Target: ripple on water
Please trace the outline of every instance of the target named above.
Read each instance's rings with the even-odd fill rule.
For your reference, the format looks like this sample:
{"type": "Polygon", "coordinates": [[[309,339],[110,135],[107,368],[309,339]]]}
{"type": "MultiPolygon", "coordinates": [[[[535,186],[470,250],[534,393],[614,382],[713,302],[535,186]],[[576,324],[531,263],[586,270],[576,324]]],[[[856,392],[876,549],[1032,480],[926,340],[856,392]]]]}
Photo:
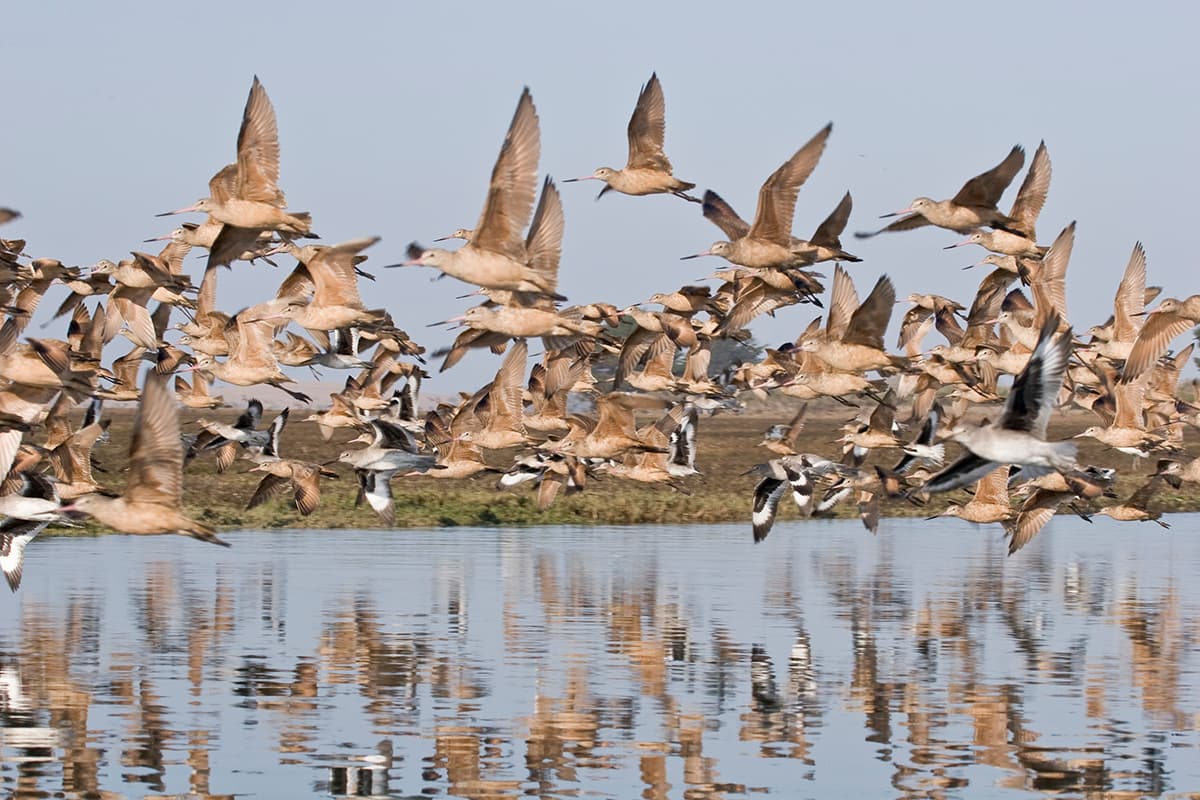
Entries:
{"type": "Polygon", "coordinates": [[[875,538],[851,522],[784,523],[757,547],[742,526],[231,533],[232,551],[169,538],[40,539],[28,554],[24,587],[0,613],[0,788],[17,796],[214,794],[512,797],[729,797],[763,792],[783,796],[987,794],[1034,797],[1043,792],[1176,795],[1200,784],[1197,625],[1200,591],[1193,588],[1200,544],[1187,536],[1063,518],[1012,559],[998,530],[951,521],[888,520],[875,538]]]}

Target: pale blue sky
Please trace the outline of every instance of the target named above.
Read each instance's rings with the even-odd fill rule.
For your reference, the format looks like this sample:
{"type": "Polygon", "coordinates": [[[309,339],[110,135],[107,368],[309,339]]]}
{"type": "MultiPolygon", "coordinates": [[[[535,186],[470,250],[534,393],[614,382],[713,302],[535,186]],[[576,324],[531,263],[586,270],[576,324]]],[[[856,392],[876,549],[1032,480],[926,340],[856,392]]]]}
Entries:
{"type": "MultiPolygon", "coordinates": [[[[29,239],[29,252],[82,265],[121,256],[188,217],[156,220],[152,215],[206,195],[208,177],[233,158],[240,115],[253,74],[259,75],[277,108],[282,150],[281,181],[291,208],[313,212],[316,230],[329,242],[381,234],[367,268],[399,260],[409,240],[426,241],[477,220],[491,167],[522,86],[529,85],[542,123],[542,171],[560,180],[625,163],[625,126],[641,84],[657,69],[667,100],[666,149],[680,177],[717,191],[749,218],[762,180],[827,121],[835,124],[824,158],[800,194],[794,232],[807,236],[848,188],[855,195],[850,230],[877,227],[877,215],[903,207],[915,196],[951,197],[967,178],[996,164],[1016,142],[1031,152],[1045,138],[1055,170],[1038,237],[1046,244],[1073,218],[1080,224],[1067,287],[1073,321],[1079,329],[1104,320],[1132,244],[1141,238],[1148,249],[1150,282],[1181,296],[1198,290],[1183,214],[1191,214],[1198,163],[1196,10],[1187,5],[1011,3],[1004,6],[940,3],[849,4],[609,3],[370,4],[209,2],[189,5],[109,3],[97,4],[18,3],[5,5],[6,107],[0,202],[26,215],[0,232],[29,239]]],[[[559,289],[573,300],[630,304],[722,267],[719,258],[679,262],[721,236],[694,205],[669,197],[595,197],[596,184],[562,185],[567,227],[559,289]]],[[[893,275],[899,294],[933,290],[968,302],[982,273],[957,269],[984,256],[980,248],[940,249],[961,238],[949,231],[926,230],[843,243],[865,261],[852,269],[862,294],[883,271],[893,275]]],[[[387,271],[363,293],[432,350],[449,335],[424,325],[461,312],[468,286],[416,269],[387,271]]],[[[221,278],[220,303],[231,310],[269,297],[286,272],[240,264],[221,278]]],[[[489,353],[474,353],[428,388],[439,393],[479,385],[499,364],[489,353]]],[[[764,344],[793,338],[818,310],[800,305],[751,327],[764,344]]],[[[197,278],[203,261],[188,261],[197,278]]]]}

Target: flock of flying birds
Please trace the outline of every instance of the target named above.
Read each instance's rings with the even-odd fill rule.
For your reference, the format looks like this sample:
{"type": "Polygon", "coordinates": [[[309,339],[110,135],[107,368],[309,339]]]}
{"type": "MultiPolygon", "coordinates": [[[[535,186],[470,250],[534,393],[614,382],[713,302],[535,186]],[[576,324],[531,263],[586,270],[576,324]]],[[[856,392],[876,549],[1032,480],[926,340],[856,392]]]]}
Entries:
{"type": "MultiPolygon", "coordinates": [[[[1027,160],[1020,145],[945,201],[918,197],[878,234],[936,225],[990,251],[981,263],[992,266],[969,307],[934,294],[910,294],[896,354],[883,341],[897,298],[891,278],[881,277],[862,301],[843,263],[860,261],[840,243],[853,205],[848,192],[807,240],[791,233],[797,192],[818,164],[833,126],[820,129],[763,182],[753,222],[746,222],[718,195],[675,177],[663,149],[665,104],[660,81],[652,74],[628,123],[628,163],[580,178],[627,195],[670,194],[696,204],[727,237],[694,256],[717,256],[729,262],[714,286],[690,285],[623,309],[606,303],[567,306],[556,288],[565,220],[558,190],[549,176],[539,182],[540,123],[529,90],[523,91],[497,158],[478,225],[443,238],[464,241],[456,250],[409,247],[407,266],[428,266],[476,287],[483,300],[454,319],[463,329],[441,356],[444,371],[476,347],[504,355],[494,379],[471,395],[421,414],[417,409],[424,350],[396,326],[386,309],[367,309],[359,290],[364,253],[379,237],[315,245],[311,214],[289,210],[279,183],[279,140],[274,109],[257,77],[250,90],[237,140],[237,159],[212,176],[207,197],[169,214],[200,212],[207,217],[172,230],[161,253],[100,262],[88,271],[24,254],[24,241],[0,240],[4,320],[0,334],[0,566],[15,591],[25,545],[49,524],[83,513],[118,531],[134,534],[180,533],[223,545],[215,530],[181,511],[185,462],[213,450],[223,471],[241,454],[265,475],[249,506],[287,492],[301,515],[318,507],[321,479],[335,462],[354,467],[362,499],[389,524],[395,520],[390,482],[397,477],[469,478],[506,459],[502,487],[535,480],[542,508],[598,473],[687,491],[700,413],[739,407],[738,394],[870,400],[872,412],[845,427],[843,459],[835,461],[798,450],[805,414],[768,430],[764,443],[777,457],[759,466],[752,521],[755,541],[765,538],[786,493],[809,515],[850,499],[874,531],[882,499],[922,504],[929,495],[975,484],[973,499],[944,512],[976,522],[1003,522],[1015,552],[1063,506],[1086,516],[1097,498],[1112,495],[1113,471],[1077,464],[1074,443],[1046,440],[1053,409],[1070,404],[1093,410],[1099,423],[1081,434],[1137,457],[1165,456],[1147,483],[1126,501],[1094,511],[1121,520],[1159,519],[1146,505],[1161,482],[1200,481],[1200,463],[1181,460],[1183,424],[1198,424],[1196,408],[1176,400],[1177,382],[1192,348],[1168,356],[1170,344],[1200,321],[1200,296],[1163,300],[1151,314],[1143,247],[1135,244],[1108,320],[1077,340],[1067,320],[1064,284],[1076,228],[1068,226],[1046,247],[1034,230],[1050,185],[1051,163],[1045,144],[1038,146],[1008,214],[997,205],[1027,160]],[[254,400],[233,426],[200,419],[199,435],[181,435],[178,405],[207,410],[224,404],[208,390],[214,380],[241,386],[269,384],[306,403],[282,368],[304,365],[355,371],[328,406],[311,416],[328,440],[338,428],[354,429],[363,445],[323,465],[285,458],[280,443],[288,410],[262,430],[262,405],[254,400]],[[711,375],[712,347],[722,340],[745,340],[752,319],[806,302],[825,310],[797,339],[750,362],[711,375]],[[125,493],[104,491],[92,476],[90,449],[105,433],[101,402],[105,399],[139,400],[125,493]],[[220,268],[284,254],[297,261],[273,297],[231,314],[214,305],[220,268]],[[66,340],[21,337],[43,295],[57,283],[70,291],[57,313],[71,318],[66,340]],[[183,270],[183,259],[195,247],[209,253],[198,287],[183,270]],[[105,366],[104,347],[120,337],[133,348],[105,366]],[[974,405],[1003,404],[994,422],[967,413],[974,405]],[[894,466],[865,465],[871,450],[890,451],[894,466]],[[836,261],[828,293],[813,264],[836,261]],[[72,431],[69,411],[87,401],[84,425],[72,431]],[[963,453],[945,464],[945,439],[956,441],[963,453]],[[542,355],[531,367],[528,340],[540,338],[542,355]],[[594,411],[580,412],[571,395],[592,397],[594,411]],[[997,389],[999,374],[1015,376],[1006,398],[997,389]],[[595,366],[616,363],[611,379],[597,380],[595,366]],[[927,348],[932,330],[946,341],[927,348]],[[138,387],[139,367],[152,363],[138,387]]],[[[0,223],[18,214],[0,209],[0,223]]]]}

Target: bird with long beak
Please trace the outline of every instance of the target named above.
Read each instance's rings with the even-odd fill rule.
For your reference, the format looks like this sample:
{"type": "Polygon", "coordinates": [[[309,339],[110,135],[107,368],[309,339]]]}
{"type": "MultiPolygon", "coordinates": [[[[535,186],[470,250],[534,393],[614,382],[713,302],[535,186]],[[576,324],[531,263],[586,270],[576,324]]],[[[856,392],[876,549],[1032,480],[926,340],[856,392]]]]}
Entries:
{"type": "Polygon", "coordinates": [[[628,149],[627,166],[621,170],[602,166],[589,175],[563,181],[574,182],[589,180],[599,180],[606,183],[597,196],[597,200],[610,190],[633,196],[668,193],[699,204],[704,201],[685,193],[695,187],[694,183],[683,181],[673,176],[671,163],[663,151],[665,131],[665,102],[661,85],[655,73],[643,87],[627,127],[628,149]]]}
{"type": "MultiPolygon", "coordinates": [[[[425,249],[414,243],[409,246],[407,261],[393,266],[430,266],[460,280],[485,288],[515,290],[556,296],[557,259],[550,270],[530,260],[522,233],[534,214],[534,201],[537,194],[537,167],[540,154],[540,123],[528,88],[522,94],[493,169],[487,198],[478,224],[465,245],[457,250],[425,249]]],[[[548,178],[543,188],[543,197],[557,205],[557,192],[548,178]]]]}
{"type": "Polygon", "coordinates": [[[937,201],[927,197],[917,197],[906,209],[881,215],[881,218],[901,217],[880,230],[872,232],[855,232],[857,238],[869,238],[884,232],[906,231],[929,225],[945,228],[964,234],[971,233],[982,227],[1011,228],[1015,224],[1013,220],[999,211],[996,206],[1004,191],[1024,164],[1024,150],[1018,145],[995,167],[967,181],[955,196],[949,200],[937,201]]]}
{"type": "Polygon", "coordinates": [[[222,168],[209,182],[210,195],[197,201],[193,205],[155,215],[162,216],[193,212],[203,212],[220,222],[240,228],[280,231],[297,235],[311,234],[311,215],[306,212],[287,212],[285,195],[278,187],[280,149],[275,111],[259,79],[255,76],[245,107],[237,144],[237,162],[222,168]]]}
{"type": "Polygon", "coordinates": [[[118,532],[139,535],[177,533],[224,546],[230,546],[218,537],[211,526],[192,519],[183,513],[182,488],[183,451],[177,402],[167,384],[168,378],[149,371],[145,379],[142,397],[134,423],[129,455],[129,480],[125,491],[121,496],[111,497],[95,493],[82,495],[60,511],[81,511],[118,532]]]}

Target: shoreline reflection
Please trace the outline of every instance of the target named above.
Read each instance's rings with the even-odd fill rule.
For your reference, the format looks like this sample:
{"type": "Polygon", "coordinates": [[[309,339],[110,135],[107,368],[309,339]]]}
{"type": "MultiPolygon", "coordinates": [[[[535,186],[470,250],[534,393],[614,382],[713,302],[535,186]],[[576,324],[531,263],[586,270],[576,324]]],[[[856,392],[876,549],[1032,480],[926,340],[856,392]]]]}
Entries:
{"type": "Polygon", "coordinates": [[[0,615],[0,789],[15,798],[270,795],[402,797],[433,793],[470,798],[614,796],[650,798],[875,794],[947,798],[969,790],[1005,795],[1179,796],[1200,783],[1198,684],[1200,591],[1192,588],[1200,547],[1183,536],[1131,536],[1114,524],[1063,521],[1014,559],[992,532],[953,522],[933,530],[899,520],[874,539],[849,522],[786,526],[764,546],[745,548],[736,527],[272,533],[235,535],[232,554],[213,554],[155,538],[52,539],[28,556],[45,560],[0,615]]]}

